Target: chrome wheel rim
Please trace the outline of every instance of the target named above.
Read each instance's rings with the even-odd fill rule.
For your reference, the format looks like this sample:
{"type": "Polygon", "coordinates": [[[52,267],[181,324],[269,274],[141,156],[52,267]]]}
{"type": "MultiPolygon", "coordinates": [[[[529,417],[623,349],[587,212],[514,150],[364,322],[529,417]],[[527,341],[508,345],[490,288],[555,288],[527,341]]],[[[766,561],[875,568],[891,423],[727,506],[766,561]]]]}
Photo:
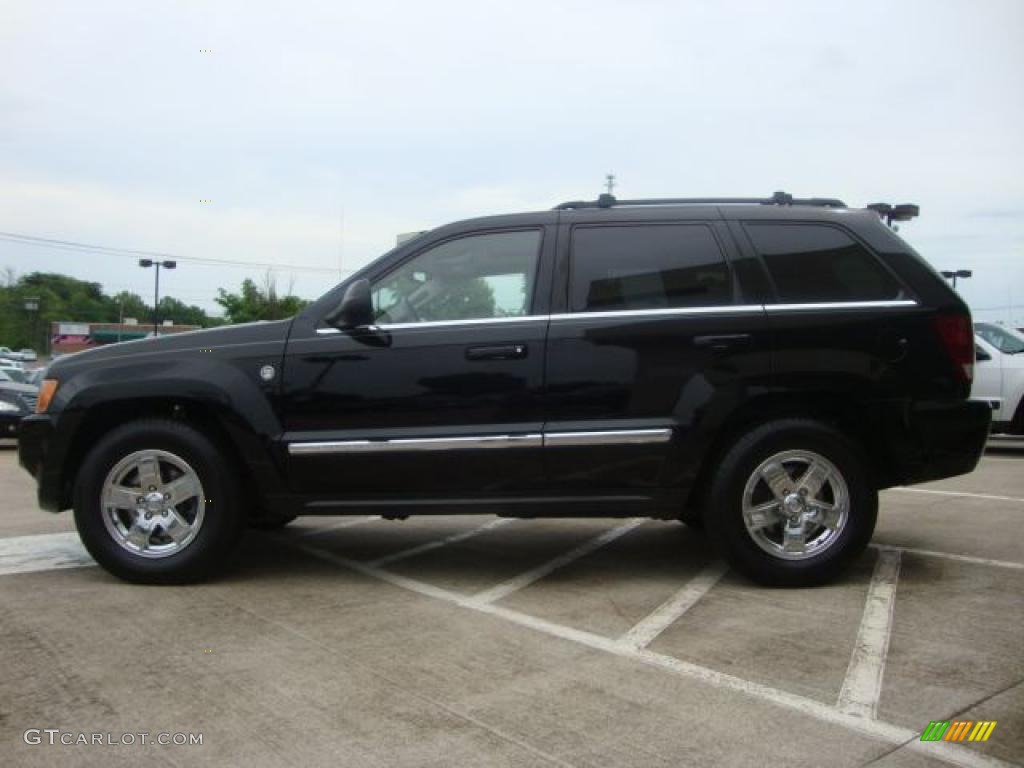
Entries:
{"type": "Polygon", "coordinates": [[[837,468],[825,457],[809,450],[791,450],[778,453],[763,461],[752,473],[745,486],[742,499],[743,520],[748,533],[759,548],[781,560],[802,560],[816,556],[835,545],[848,521],[850,504],[847,483],[837,468]]]}
{"type": "Polygon", "coordinates": [[[183,458],[162,450],[135,451],[121,459],[109,472],[102,486],[101,510],[106,530],[118,545],[135,555],[147,558],[162,558],[176,555],[194,541],[204,521],[206,500],[198,474],[183,458]]]}

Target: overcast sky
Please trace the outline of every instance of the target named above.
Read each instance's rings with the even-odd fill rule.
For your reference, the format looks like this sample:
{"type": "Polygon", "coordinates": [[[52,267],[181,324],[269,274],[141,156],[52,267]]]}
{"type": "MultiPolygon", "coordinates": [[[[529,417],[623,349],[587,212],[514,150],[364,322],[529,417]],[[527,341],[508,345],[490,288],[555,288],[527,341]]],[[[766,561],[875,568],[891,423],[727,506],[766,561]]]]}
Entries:
{"type": "MultiPolygon", "coordinates": [[[[0,231],[188,256],[275,263],[279,285],[311,299],[337,282],[337,270],[358,267],[393,246],[396,234],[477,215],[551,207],[564,199],[595,196],[609,170],[619,177],[618,193],[628,196],[761,195],[781,188],[800,195],[836,196],[856,206],[876,201],[920,203],[923,214],[901,233],[938,268],[973,268],[961,290],[981,318],[1024,322],[1024,3],[1019,0],[800,2],[621,2],[443,2],[97,2],[0,1],[0,231]],[[327,272],[294,271],[294,265],[321,267],[327,272]]],[[[153,277],[128,257],[35,247],[0,239],[0,269],[58,271],[150,297],[153,277]]],[[[161,282],[168,293],[211,310],[217,286],[236,288],[245,276],[261,277],[264,269],[181,264],[161,282]]]]}

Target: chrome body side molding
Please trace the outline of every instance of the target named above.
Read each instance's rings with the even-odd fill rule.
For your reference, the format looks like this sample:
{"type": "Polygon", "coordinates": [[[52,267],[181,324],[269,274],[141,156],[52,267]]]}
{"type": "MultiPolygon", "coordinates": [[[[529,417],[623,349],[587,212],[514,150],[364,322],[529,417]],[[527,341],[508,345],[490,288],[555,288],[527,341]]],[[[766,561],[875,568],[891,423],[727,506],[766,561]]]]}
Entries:
{"type": "Polygon", "coordinates": [[[393,439],[295,442],[288,444],[288,454],[295,456],[336,454],[408,452],[413,451],[441,451],[553,446],[597,446],[665,443],[671,440],[672,434],[671,428],[646,429],[537,433],[517,435],[489,435],[431,438],[409,438],[393,439]]]}

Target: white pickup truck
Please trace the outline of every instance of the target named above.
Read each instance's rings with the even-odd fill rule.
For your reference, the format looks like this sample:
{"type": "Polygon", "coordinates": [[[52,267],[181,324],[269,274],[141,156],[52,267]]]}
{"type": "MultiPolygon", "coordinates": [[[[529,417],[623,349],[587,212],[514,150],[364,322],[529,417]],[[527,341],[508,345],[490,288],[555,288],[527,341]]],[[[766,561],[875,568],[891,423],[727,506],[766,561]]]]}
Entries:
{"type": "Polygon", "coordinates": [[[993,408],[992,433],[1024,434],[1024,334],[1005,327],[989,323],[976,323],[974,327],[976,347],[976,362],[971,397],[976,400],[983,400],[989,403],[993,408]]]}

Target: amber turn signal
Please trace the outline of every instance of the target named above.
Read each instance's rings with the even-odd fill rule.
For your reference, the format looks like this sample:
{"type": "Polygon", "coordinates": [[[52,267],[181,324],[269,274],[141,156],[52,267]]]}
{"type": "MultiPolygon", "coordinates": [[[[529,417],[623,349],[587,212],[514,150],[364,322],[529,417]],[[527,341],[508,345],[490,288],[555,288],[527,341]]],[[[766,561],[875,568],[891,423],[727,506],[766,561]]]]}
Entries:
{"type": "Polygon", "coordinates": [[[58,387],[58,381],[55,379],[44,379],[41,384],[36,405],[36,413],[41,414],[46,412],[53,397],[58,387]]]}

